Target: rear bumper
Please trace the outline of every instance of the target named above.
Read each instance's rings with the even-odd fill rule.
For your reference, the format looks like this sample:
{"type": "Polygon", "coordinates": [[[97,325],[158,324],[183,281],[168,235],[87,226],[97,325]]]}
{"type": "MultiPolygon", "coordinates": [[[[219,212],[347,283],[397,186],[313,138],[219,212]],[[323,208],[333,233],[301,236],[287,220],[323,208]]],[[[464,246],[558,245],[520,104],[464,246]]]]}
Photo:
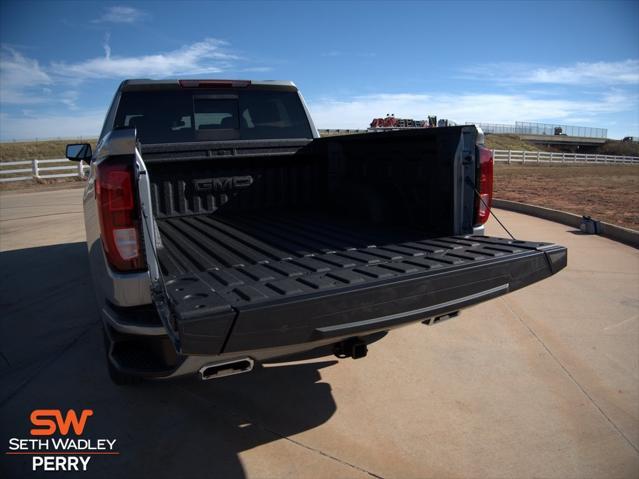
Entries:
{"type": "Polygon", "coordinates": [[[167,282],[167,290],[179,292],[183,300],[171,305],[170,313],[177,323],[178,331],[167,330],[153,305],[135,308],[122,308],[106,303],[101,313],[111,332],[112,345],[108,357],[120,371],[147,377],[168,378],[197,372],[204,365],[246,357],[261,361],[308,351],[353,337],[364,337],[414,322],[445,315],[521,288],[552,275],[567,265],[567,250],[562,246],[474,237],[449,239],[452,248],[444,254],[409,257],[374,266],[341,267],[331,271],[294,277],[306,284],[326,285],[321,279],[332,275],[352,282],[305,294],[288,282],[275,281],[277,289],[272,288],[273,281],[250,285],[257,292],[271,291],[271,296],[262,295],[229,304],[222,300],[237,294],[238,286],[249,287],[234,283],[231,278],[216,271],[217,278],[224,278],[232,284],[226,295],[210,273],[199,273],[167,282]]]}
{"type": "Polygon", "coordinates": [[[167,332],[160,319],[153,305],[151,304],[135,307],[119,307],[109,302],[105,302],[101,309],[101,315],[104,323],[116,331],[123,334],[145,336],[166,336],[167,332]]]}
{"type": "Polygon", "coordinates": [[[108,339],[106,346],[108,360],[114,368],[122,373],[152,379],[170,379],[197,373],[202,367],[248,357],[257,362],[262,362],[277,358],[294,355],[329,346],[350,336],[325,338],[303,343],[280,347],[269,347],[245,352],[208,355],[187,355],[177,354],[163,326],[151,328],[138,320],[132,312],[118,312],[110,307],[102,310],[108,339]]]}

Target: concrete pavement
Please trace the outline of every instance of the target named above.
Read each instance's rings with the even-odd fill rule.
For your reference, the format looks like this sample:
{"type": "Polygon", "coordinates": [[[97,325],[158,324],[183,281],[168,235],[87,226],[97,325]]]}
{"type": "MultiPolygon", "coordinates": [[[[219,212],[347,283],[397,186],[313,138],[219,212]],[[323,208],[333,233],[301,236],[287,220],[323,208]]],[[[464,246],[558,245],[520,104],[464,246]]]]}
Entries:
{"type": "MultiPolygon", "coordinates": [[[[0,293],[1,303],[0,336],[0,443],[6,451],[8,437],[29,437],[29,412],[37,408],[91,408],[95,411],[87,426],[87,436],[117,438],[120,456],[92,457],[88,477],[99,477],[354,477],[415,478],[440,477],[638,477],[639,469],[639,251],[600,237],[575,234],[569,227],[509,212],[496,212],[518,238],[557,242],[569,247],[569,266],[557,275],[528,288],[464,311],[459,318],[430,327],[416,324],[395,331],[371,347],[368,358],[355,361],[325,357],[302,361],[270,364],[255,373],[204,383],[189,379],[170,382],[150,382],[134,388],[117,388],[108,381],[87,263],[80,204],[81,190],[0,194],[0,293]]],[[[0,477],[30,477],[30,459],[4,456],[1,461],[0,477]]],[[[506,236],[491,219],[489,234],[506,236]]]]}

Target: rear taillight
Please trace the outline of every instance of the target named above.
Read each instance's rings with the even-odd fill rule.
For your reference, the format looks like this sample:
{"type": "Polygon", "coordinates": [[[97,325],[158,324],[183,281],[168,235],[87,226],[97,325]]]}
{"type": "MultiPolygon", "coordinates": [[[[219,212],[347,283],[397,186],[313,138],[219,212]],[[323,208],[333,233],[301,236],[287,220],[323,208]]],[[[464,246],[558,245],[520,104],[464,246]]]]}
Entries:
{"type": "Polygon", "coordinates": [[[141,248],[138,206],[134,177],[134,159],[130,157],[113,157],[98,165],[95,186],[96,196],[100,218],[102,242],[106,257],[110,265],[117,271],[127,271],[141,270],[146,267],[141,248]]]}
{"type": "Polygon", "coordinates": [[[476,189],[479,195],[475,199],[475,226],[484,224],[488,220],[490,213],[490,209],[492,205],[493,189],[493,154],[491,150],[482,146],[478,146],[479,158],[479,163],[477,173],[476,189]]]}

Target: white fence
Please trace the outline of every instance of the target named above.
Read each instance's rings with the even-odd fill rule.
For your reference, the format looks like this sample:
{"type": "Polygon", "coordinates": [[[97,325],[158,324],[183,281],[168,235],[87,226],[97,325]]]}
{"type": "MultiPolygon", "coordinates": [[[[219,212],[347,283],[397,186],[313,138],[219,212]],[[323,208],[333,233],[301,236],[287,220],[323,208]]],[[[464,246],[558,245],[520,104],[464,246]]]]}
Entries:
{"type": "Polygon", "coordinates": [[[0,162],[0,182],[10,182],[37,179],[57,178],[66,177],[75,177],[86,178],[85,171],[90,167],[83,162],[79,162],[75,165],[70,163],[68,159],[51,159],[39,160],[27,160],[0,162]],[[8,166],[19,168],[4,169],[8,166]],[[62,166],[61,163],[68,163],[62,166]]]}
{"type": "MultiPolygon", "coordinates": [[[[72,165],[67,159],[46,159],[44,160],[28,160],[0,162],[0,182],[10,182],[37,179],[72,177],[86,178],[86,170],[90,167],[82,161],[72,165]],[[8,169],[4,167],[19,167],[8,169]]],[[[630,164],[639,165],[639,157],[602,155],[596,155],[548,152],[504,150],[492,150],[495,162],[530,164],[536,163],[541,164],[576,164],[580,163],[599,164],[630,164]]]]}
{"type": "Polygon", "coordinates": [[[525,163],[568,164],[578,163],[601,164],[634,164],[639,165],[639,157],[590,154],[529,151],[501,150],[493,150],[494,162],[516,163],[527,164],[525,163]]]}

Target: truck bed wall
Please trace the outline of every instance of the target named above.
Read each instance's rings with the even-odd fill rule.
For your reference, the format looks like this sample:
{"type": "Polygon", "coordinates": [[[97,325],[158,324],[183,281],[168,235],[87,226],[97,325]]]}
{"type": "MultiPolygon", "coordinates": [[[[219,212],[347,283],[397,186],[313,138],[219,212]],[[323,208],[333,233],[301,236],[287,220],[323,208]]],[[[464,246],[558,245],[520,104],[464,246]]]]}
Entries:
{"type": "Polygon", "coordinates": [[[154,213],[158,219],[191,215],[268,210],[317,210],[383,225],[400,225],[422,230],[433,236],[453,234],[455,217],[453,211],[455,200],[456,158],[460,142],[460,130],[436,133],[434,129],[421,132],[392,132],[317,139],[291,153],[279,155],[259,153],[253,156],[241,155],[193,160],[178,151],[174,152],[175,161],[147,161],[151,184],[154,213]]]}
{"type": "Polygon", "coordinates": [[[179,217],[188,215],[211,214],[221,210],[232,210],[247,211],[268,208],[285,208],[294,205],[301,207],[310,205],[325,196],[326,165],[320,158],[308,155],[288,155],[263,157],[215,159],[210,161],[184,161],[151,165],[149,169],[154,213],[157,218],[179,217]]]}

